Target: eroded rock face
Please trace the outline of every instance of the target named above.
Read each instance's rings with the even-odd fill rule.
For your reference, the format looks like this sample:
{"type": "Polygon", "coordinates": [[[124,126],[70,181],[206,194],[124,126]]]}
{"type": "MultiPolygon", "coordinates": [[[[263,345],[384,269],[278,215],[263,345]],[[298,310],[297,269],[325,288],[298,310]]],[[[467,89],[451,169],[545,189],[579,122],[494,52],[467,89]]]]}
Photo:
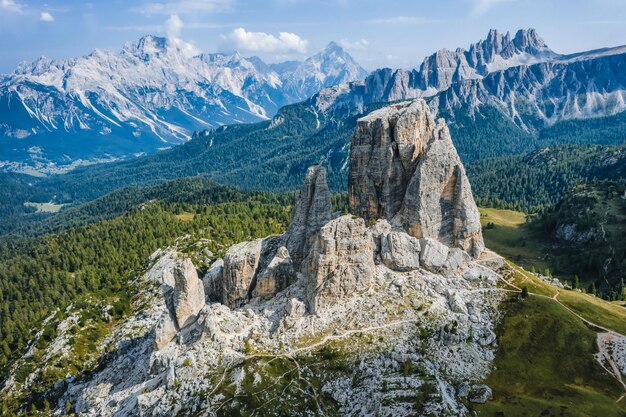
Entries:
{"type": "Polygon", "coordinates": [[[204,285],[205,295],[207,301],[221,301],[223,297],[222,293],[224,270],[224,263],[223,259],[217,259],[211,266],[205,275],[202,280],[204,285]]]}
{"type": "Polygon", "coordinates": [[[303,273],[306,285],[305,289],[310,311],[314,313],[328,305],[357,292],[367,290],[372,283],[375,269],[374,260],[374,245],[371,232],[366,226],[364,219],[346,215],[330,221],[321,229],[314,242],[308,257],[305,262],[303,273]]]}
{"type": "Polygon", "coordinates": [[[386,266],[393,270],[402,271],[409,271],[419,268],[419,263],[420,245],[419,240],[405,233],[396,231],[392,231],[381,238],[381,257],[386,266]]]}
{"type": "Polygon", "coordinates": [[[327,186],[326,171],[324,167],[315,165],[308,168],[304,181],[303,186],[297,199],[292,216],[292,220],[285,235],[286,239],[286,246],[295,267],[298,268],[308,253],[313,236],[331,219],[332,212],[331,201],[331,194],[327,186]]]}
{"type": "Polygon", "coordinates": [[[418,100],[411,103],[395,105],[378,110],[359,120],[351,142],[349,185],[349,203],[351,212],[368,220],[383,218],[389,220],[392,225],[400,225],[411,235],[417,238],[434,238],[449,246],[459,247],[477,257],[484,248],[480,224],[480,219],[463,166],[454,147],[448,130],[443,120],[435,121],[424,101],[418,100]]]}
{"type": "Polygon", "coordinates": [[[295,279],[296,274],[287,248],[283,246],[278,249],[275,255],[265,269],[257,277],[255,286],[252,292],[252,297],[260,297],[265,299],[269,299],[292,283],[295,279]]]}
{"type": "Polygon", "coordinates": [[[173,305],[177,324],[181,329],[195,322],[197,315],[205,304],[205,299],[204,286],[202,282],[198,277],[196,270],[190,259],[184,259],[178,261],[173,271],[175,283],[173,298],[173,305]]]}
{"type": "Polygon", "coordinates": [[[224,260],[224,269],[222,283],[222,302],[231,308],[238,307],[248,300],[248,293],[256,273],[260,261],[263,239],[243,242],[232,246],[225,255],[224,260]]]}

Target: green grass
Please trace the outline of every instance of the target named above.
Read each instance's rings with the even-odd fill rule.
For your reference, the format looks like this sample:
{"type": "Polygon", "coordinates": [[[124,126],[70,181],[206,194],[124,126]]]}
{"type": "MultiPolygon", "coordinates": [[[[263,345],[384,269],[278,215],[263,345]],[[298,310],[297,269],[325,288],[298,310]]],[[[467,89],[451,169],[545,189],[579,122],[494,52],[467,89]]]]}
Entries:
{"type": "Polygon", "coordinates": [[[624,335],[626,335],[626,308],[621,305],[609,302],[589,294],[580,293],[572,291],[559,290],[559,300],[564,304],[586,319],[590,321],[601,325],[624,335]]]}
{"type": "Polygon", "coordinates": [[[558,300],[582,317],[598,325],[605,327],[622,334],[626,335],[626,307],[623,302],[610,302],[594,296],[573,290],[560,289],[546,283],[527,271],[509,261],[508,264],[511,268],[507,269],[506,278],[510,283],[520,288],[526,286],[531,293],[538,294],[548,297],[552,297],[558,293],[558,300]]]}
{"type": "Polygon", "coordinates": [[[596,351],[596,333],[586,327],[583,322],[554,301],[543,297],[532,296],[523,302],[511,301],[506,304],[506,315],[498,328],[499,344],[494,363],[494,370],[485,383],[493,389],[493,400],[481,405],[474,405],[480,416],[626,416],[626,402],[615,403],[624,392],[614,379],[605,373],[592,356],[596,351]]]}
{"type": "Polygon", "coordinates": [[[526,214],[518,211],[496,209],[492,208],[479,208],[481,216],[481,222],[485,244],[488,248],[507,258],[512,260],[519,264],[529,268],[533,266],[539,270],[543,270],[548,267],[544,259],[545,257],[544,244],[533,230],[531,230],[526,222],[526,214]]]}

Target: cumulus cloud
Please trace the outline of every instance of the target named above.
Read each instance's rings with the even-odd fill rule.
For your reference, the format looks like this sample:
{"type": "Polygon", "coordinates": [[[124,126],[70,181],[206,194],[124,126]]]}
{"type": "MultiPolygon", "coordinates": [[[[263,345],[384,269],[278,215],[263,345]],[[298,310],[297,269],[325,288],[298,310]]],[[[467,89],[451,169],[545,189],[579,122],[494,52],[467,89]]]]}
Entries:
{"type": "Polygon", "coordinates": [[[0,0],[0,10],[4,10],[9,12],[18,13],[22,13],[23,11],[24,5],[15,1],[16,0],[0,0]]]}
{"type": "Polygon", "coordinates": [[[144,14],[159,14],[170,15],[187,14],[203,12],[210,12],[231,10],[233,0],[181,0],[177,1],[147,3],[144,5],[130,10],[144,14]]]}
{"type": "Polygon", "coordinates": [[[183,22],[178,15],[174,14],[169,17],[165,23],[165,32],[167,37],[176,39],[180,37],[181,32],[184,26],[183,22]]]}
{"type": "Polygon", "coordinates": [[[345,39],[343,39],[338,42],[341,47],[348,50],[365,50],[369,46],[369,42],[365,39],[355,40],[357,41],[352,41],[345,39]]]}
{"type": "Polygon", "coordinates": [[[302,53],[306,53],[308,41],[303,39],[294,33],[285,32],[281,32],[276,36],[262,32],[249,32],[240,27],[234,30],[227,35],[222,35],[223,46],[227,49],[231,49],[243,51],[262,52],[287,53],[293,52],[302,53]]]}
{"type": "Polygon", "coordinates": [[[52,22],[55,20],[53,15],[51,13],[47,12],[41,12],[40,15],[40,21],[45,22],[52,22]]]}

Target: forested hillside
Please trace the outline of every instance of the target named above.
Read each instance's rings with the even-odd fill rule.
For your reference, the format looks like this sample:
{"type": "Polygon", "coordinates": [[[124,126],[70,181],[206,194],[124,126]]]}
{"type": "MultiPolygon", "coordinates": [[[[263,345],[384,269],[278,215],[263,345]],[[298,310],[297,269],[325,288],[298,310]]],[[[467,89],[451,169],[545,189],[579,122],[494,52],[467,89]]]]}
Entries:
{"type": "MultiPolygon", "coordinates": [[[[246,194],[239,192],[223,187],[211,189],[202,194],[201,181],[166,201],[153,201],[132,208],[129,212],[110,219],[24,242],[19,246],[14,245],[11,238],[4,239],[0,248],[0,365],[3,375],[11,359],[25,351],[27,341],[34,336],[31,329],[58,308],[61,312],[70,304],[93,296],[102,303],[111,305],[114,318],[126,314],[129,304],[128,280],[140,273],[149,255],[158,248],[174,244],[175,238],[188,235],[193,243],[201,241],[204,247],[192,246],[187,248],[184,240],[177,243],[181,249],[200,254],[197,265],[205,265],[215,257],[220,256],[228,245],[246,239],[282,232],[290,219],[290,208],[286,198],[262,194],[246,194]],[[185,201],[184,193],[194,198],[185,201]]],[[[42,345],[35,348],[35,353],[53,338],[51,333],[38,340],[42,345]]],[[[164,190],[176,188],[180,183],[167,185],[164,190]]],[[[54,322],[63,317],[62,313],[54,316],[54,322]]],[[[145,194],[157,195],[154,188],[145,194]]],[[[103,201],[114,201],[115,197],[107,197],[103,201]]]]}
{"type": "Polygon", "coordinates": [[[547,208],[555,206],[565,194],[567,190],[576,184],[598,180],[609,180],[626,183],[626,145],[609,146],[589,145],[566,145],[543,149],[523,155],[487,159],[468,164],[466,168],[478,205],[500,208],[509,208],[529,212],[542,212],[547,208]]]}

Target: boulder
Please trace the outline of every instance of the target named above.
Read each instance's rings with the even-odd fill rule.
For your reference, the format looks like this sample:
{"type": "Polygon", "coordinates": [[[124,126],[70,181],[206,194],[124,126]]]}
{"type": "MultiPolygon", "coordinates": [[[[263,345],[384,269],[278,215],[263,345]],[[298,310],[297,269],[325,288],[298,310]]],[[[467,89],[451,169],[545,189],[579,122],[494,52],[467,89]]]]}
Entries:
{"type": "Polygon", "coordinates": [[[155,326],[155,341],[154,346],[157,351],[162,349],[170,343],[175,337],[177,333],[176,325],[169,311],[165,311],[162,316],[158,320],[155,326]]]}
{"type": "Polygon", "coordinates": [[[420,240],[421,247],[420,258],[421,265],[426,269],[432,272],[438,273],[442,270],[448,257],[449,248],[436,240],[428,238],[424,238],[420,240]]]}
{"type": "Polygon", "coordinates": [[[248,299],[249,290],[254,278],[259,264],[262,247],[262,238],[256,240],[243,242],[232,246],[225,255],[224,260],[224,267],[222,285],[222,302],[226,305],[232,308],[238,307],[245,303],[248,299]]]}
{"type": "Polygon", "coordinates": [[[332,213],[331,194],[327,185],[325,168],[319,165],[315,165],[308,168],[302,187],[293,210],[291,222],[285,235],[286,246],[296,269],[299,268],[301,263],[308,254],[312,240],[321,227],[331,219],[332,213]]]}
{"type": "Polygon", "coordinates": [[[492,399],[492,389],[485,385],[473,385],[471,389],[468,397],[469,401],[476,403],[482,404],[487,402],[488,400],[492,399]]]}
{"type": "Polygon", "coordinates": [[[371,231],[366,227],[364,219],[347,215],[332,220],[323,227],[317,235],[305,264],[303,272],[305,283],[305,288],[309,309],[312,313],[316,313],[325,307],[356,292],[367,290],[372,284],[375,267],[373,256],[373,242],[371,231]]]}
{"type": "Polygon", "coordinates": [[[206,301],[221,301],[223,297],[222,293],[224,269],[224,261],[221,259],[217,259],[211,266],[203,278],[206,301]]]}
{"type": "Polygon", "coordinates": [[[175,268],[173,270],[173,274],[175,282],[173,297],[173,306],[178,327],[181,329],[195,322],[197,315],[205,304],[204,286],[202,282],[198,277],[197,272],[191,260],[187,259],[177,261],[175,268]]]}
{"type": "Polygon", "coordinates": [[[252,297],[260,297],[266,299],[270,299],[276,294],[284,289],[292,283],[295,279],[296,274],[294,270],[293,264],[288,251],[286,247],[282,246],[277,250],[275,255],[265,269],[257,277],[252,293],[252,297]]]}
{"type": "Polygon", "coordinates": [[[384,263],[388,268],[398,271],[408,271],[417,269],[420,265],[419,263],[420,245],[419,240],[403,232],[393,231],[381,238],[381,256],[384,263]]]}
{"type": "Polygon", "coordinates": [[[449,246],[458,247],[478,258],[484,248],[479,215],[464,168],[453,144],[444,120],[435,121],[423,99],[412,102],[389,106],[373,112],[358,120],[356,130],[351,141],[348,195],[351,213],[364,217],[367,221],[381,218],[388,219],[392,225],[399,225],[413,237],[436,239],[449,246]]]}

